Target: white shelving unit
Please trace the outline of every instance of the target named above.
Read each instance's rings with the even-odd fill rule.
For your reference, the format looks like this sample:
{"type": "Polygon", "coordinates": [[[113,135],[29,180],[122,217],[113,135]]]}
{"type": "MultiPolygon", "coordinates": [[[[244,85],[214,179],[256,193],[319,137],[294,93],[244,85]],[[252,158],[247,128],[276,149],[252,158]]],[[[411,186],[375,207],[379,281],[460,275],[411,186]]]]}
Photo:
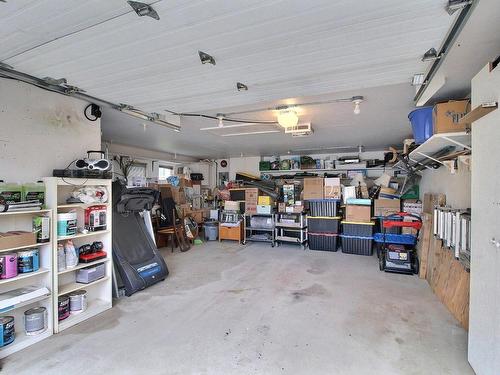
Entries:
{"type": "Polygon", "coordinates": [[[111,194],[111,180],[99,179],[82,179],[49,177],[45,179],[46,187],[46,202],[48,207],[53,208],[53,220],[55,224],[53,230],[53,238],[57,238],[53,243],[53,261],[54,265],[53,280],[53,306],[55,313],[53,322],[55,334],[56,333],[88,319],[112,307],[112,217],[111,194]],[[57,214],[73,211],[77,213],[77,225],[79,229],[84,227],[84,213],[86,208],[95,205],[106,205],[106,230],[84,233],[78,233],[71,236],[57,237],[57,214]],[[57,258],[57,248],[59,243],[63,243],[68,240],[72,240],[76,249],[85,244],[90,244],[95,241],[102,241],[107,254],[107,258],[88,263],[80,263],[74,268],[58,271],[57,258]],[[64,320],[58,322],[58,297],[82,289],[87,291],[87,301],[88,305],[86,310],[77,314],[72,314],[64,320]],[[78,203],[69,205],[66,200],[74,189],[85,186],[105,186],[108,192],[108,202],[104,203],[88,204],[78,203]],[[105,264],[105,277],[90,283],[86,284],[76,282],[76,271],[82,268],[95,266],[101,264],[105,264]]]}
{"type": "MultiPolygon", "coordinates": [[[[409,155],[409,160],[416,165],[422,165],[424,161],[429,160],[445,165],[442,161],[435,159],[432,155],[450,146],[454,146],[459,150],[472,150],[471,145],[471,135],[465,132],[456,132],[452,133],[445,133],[435,134],[422,144],[412,151],[409,155]]],[[[397,168],[401,166],[400,161],[393,167],[397,168]]]]}
{"type": "MultiPolygon", "coordinates": [[[[42,340],[53,334],[53,319],[54,313],[52,300],[53,294],[53,251],[53,236],[51,242],[34,244],[25,246],[19,246],[0,250],[0,255],[3,255],[33,248],[39,248],[39,259],[40,267],[38,271],[27,273],[23,273],[13,278],[0,280],[0,294],[8,292],[16,289],[32,286],[39,288],[45,287],[49,290],[49,294],[45,294],[13,305],[3,309],[0,313],[0,316],[13,316],[15,324],[15,339],[12,343],[0,348],[0,358],[3,358],[42,340]],[[48,326],[47,330],[37,335],[31,336],[25,334],[24,325],[24,312],[34,307],[43,307],[47,308],[48,326]]],[[[52,210],[29,210],[31,211],[10,212],[0,213],[0,232],[16,230],[32,231],[32,219],[36,216],[47,216],[51,218],[51,225],[53,228],[52,214],[52,210]]]]}

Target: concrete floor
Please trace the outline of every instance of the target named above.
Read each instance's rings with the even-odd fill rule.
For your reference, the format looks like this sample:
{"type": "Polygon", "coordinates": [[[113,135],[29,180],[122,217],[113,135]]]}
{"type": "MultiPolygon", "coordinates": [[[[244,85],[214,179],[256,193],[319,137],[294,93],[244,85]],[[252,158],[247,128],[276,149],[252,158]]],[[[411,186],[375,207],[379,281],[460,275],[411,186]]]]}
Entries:
{"type": "Polygon", "coordinates": [[[427,283],[415,277],[379,272],[376,258],[324,252],[302,251],[293,245],[274,248],[264,244],[241,246],[228,242],[222,244],[211,242],[184,253],[164,252],[171,274],[165,282],[117,302],[113,309],[4,360],[3,374],[154,374],[439,374],[473,374],[466,358],[467,335],[432,292],[427,283]]]}

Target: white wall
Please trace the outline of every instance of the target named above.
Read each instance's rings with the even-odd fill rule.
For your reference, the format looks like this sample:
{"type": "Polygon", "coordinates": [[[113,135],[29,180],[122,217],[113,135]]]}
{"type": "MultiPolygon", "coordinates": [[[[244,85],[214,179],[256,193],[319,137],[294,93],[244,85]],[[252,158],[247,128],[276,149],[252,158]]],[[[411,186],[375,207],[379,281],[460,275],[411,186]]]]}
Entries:
{"type": "Polygon", "coordinates": [[[52,176],[52,169],[64,169],[75,159],[85,156],[87,150],[100,150],[101,144],[101,136],[100,121],[92,122],[85,119],[83,112],[86,102],[44,90],[31,85],[8,79],[0,79],[0,178],[8,182],[27,182],[34,181],[46,176],[52,176]]]}
{"type": "Polygon", "coordinates": [[[426,170],[422,175],[422,179],[420,183],[420,196],[422,201],[425,193],[446,194],[446,203],[454,208],[471,208],[471,173],[468,171],[457,171],[456,174],[451,174],[448,169],[443,166],[436,170],[426,170]]]}

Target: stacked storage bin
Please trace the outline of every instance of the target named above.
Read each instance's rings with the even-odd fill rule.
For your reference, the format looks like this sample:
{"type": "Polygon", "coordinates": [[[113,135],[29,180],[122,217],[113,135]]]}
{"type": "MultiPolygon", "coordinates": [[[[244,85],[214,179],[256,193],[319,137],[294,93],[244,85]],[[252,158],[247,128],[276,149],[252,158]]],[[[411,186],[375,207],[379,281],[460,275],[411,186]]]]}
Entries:
{"type": "Polygon", "coordinates": [[[316,200],[309,200],[308,231],[308,237],[309,249],[313,250],[330,251],[334,252],[337,251],[339,227],[339,225],[341,218],[338,214],[338,210],[339,200],[335,199],[320,199],[316,200]]]}
{"type": "Polygon", "coordinates": [[[342,242],[342,253],[372,256],[373,241],[373,234],[375,222],[371,220],[370,209],[371,205],[371,201],[366,199],[355,199],[351,200],[348,200],[346,210],[346,220],[342,221],[342,232],[341,236],[342,242]],[[351,210],[352,206],[364,206],[368,209],[360,211],[355,209],[351,210]]]}

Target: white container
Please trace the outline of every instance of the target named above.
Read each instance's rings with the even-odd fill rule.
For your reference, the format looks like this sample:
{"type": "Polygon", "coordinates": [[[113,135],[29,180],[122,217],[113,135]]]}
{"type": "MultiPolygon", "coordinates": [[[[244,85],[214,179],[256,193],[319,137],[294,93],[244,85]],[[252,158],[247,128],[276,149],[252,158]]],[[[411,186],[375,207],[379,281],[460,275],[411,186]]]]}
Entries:
{"type": "Polygon", "coordinates": [[[271,214],[272,210],[272,206],[270,205],[257,205],[257,214],[271,214]]]}
{"type": "Polygon", "coordinates": [[[77,212],[69,212],[67,213],[58,213],[57,218],[57,232],[58,236],[71,236],[76,234],[77,226],[77,212]]]}

